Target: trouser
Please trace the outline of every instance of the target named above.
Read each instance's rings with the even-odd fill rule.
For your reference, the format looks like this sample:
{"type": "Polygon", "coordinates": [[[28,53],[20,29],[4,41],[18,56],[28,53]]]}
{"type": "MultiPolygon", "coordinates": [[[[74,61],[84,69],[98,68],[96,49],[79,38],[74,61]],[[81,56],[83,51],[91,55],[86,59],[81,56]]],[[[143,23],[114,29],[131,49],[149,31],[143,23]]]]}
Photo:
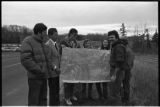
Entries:
{"type": "Polygon", "coordinates": [[[117,70],[116,76],[116,80],[113,82],[112,87],[112,92],[113,90],[112,95],[112,96],[117,97],[121,97],[122,101],[129,101],[130,89],[130,82],[131,74],[130,70],[119,70],[118,72],[117,70]]]}
{"type": "Polygon", "coordinates": [[[52,106],[56,106],[60,105],[59,96],[59,76],[57,77],[50,78],[48,79],[49,89],[49,105],[52,106]]]}
{"type": "Polygon", "coordinates": [[[102,83],[103,91],[103,97],[106,98],[108,97],[108,84],[109,83],[106,82],[102,83]]]}
{"type": "Polygon", "coordinates": [[[123,94],[122,98],[122,101],[125,102],[125,101],[129,101],[130,95],[130,83],[131,75],[131,71],[129,70],[127,71],[125,71],[125,75],[123,81],[122,80],[123,85],[122,89],[123,89],[122,93],[123,92],[122,96],[123,94]]]}
{"type": "Polygon", "coordinates": [[[93,83],[88,83],[88,97],[91,97],[92,89],[92,87],[93,83]]]}
{"type": "MultiPolygon", "coordinates": [[[[107,97],[108,96],[107,83],[102,83],[103,89],[103,95],[102,94],[101,83],[95,83],[96,85],[96,87],[99,97],[102,97],[104,95],[104,97],[107,97]]],[[[88,93],[88,97],[91,97],[92,87],[93,83],[88,83],[88,93]]],[[[87,84],[85,83],[83,84],[82,85],[82,92],[83,96],[86,95],[86,86],[87,84]]]]}
{"type": "Polygon", "coordinates": [[[72,97],[73,95],[74,83],[64,83],[64,89],[65,95],[65,99],[68,99],[72,97]]]}
{"type": "Polygon", "coordinates": [[[32,79],[28,78],[28,84],[29,88],[28,97],[28,106],[47,106],[47,79],[32,79]]]}
{"type": "Polygon", "coordinates": [[[86,93],[87,83],[82,83],[82,96],[85,97],[86,97],[86,93]]]}
{"type": "Polygon", "coordinates": [[[97,90],[99,94],[99,98],[100,97],[104,96],[102,97],[106,98],[108,97],[108,83],[106,82],[102,83],[96,83],[97,90]],[[101,89],[101,87],[102,87],[102,88],[101,89]]]}
{"type": "Polygon", "coordinates": [[[86,95],[87,84],[88,84],[88,97],[91,97],[92,87],[93,83],[87,83],[83,83],[82,86],[82,92],[83,96],[87,96],[86,95]]]}

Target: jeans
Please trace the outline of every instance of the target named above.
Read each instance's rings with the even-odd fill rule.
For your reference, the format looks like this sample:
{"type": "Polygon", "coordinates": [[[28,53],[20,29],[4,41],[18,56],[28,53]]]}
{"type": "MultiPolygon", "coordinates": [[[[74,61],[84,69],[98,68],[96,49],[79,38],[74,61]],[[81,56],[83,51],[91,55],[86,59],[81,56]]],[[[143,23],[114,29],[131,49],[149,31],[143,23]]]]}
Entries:
{"type": "Polygon", "coordinates": [[[59,96],[59,75],[58,77],[50,78],[48,79],[49,89],[49,105],[52,106],[56,106],[60,105],[59,96]]]}
{"type": "Polygon", "coordinates": [[[121,100],[124,101],[129,101],[130,89],[130,82],[131,74],[130,70],[119,70],[118,72],[117,70],[116,76],[116,80],[113,82],[112,87],[112,96],[119,98],[118,97],[120,98],[121,96],[121,100]]]}
{"type": "Polygon", "coordinates": [[[47,106],[47,79],[32,79],[28,78],[28,84],[29,88],[28,97],[28,106],[47,106]]]}
{"type": "Polygon", "coordinates": [[[131,75],[131,71],[129,70],[130,71],[125,71],[125,75],[123,81],[122,80],[123,86],[122,85],[123,92],[122,90],[123,94],[122,99],[123,102],[131,100],[130,99],[130,85],[131,75]]]}

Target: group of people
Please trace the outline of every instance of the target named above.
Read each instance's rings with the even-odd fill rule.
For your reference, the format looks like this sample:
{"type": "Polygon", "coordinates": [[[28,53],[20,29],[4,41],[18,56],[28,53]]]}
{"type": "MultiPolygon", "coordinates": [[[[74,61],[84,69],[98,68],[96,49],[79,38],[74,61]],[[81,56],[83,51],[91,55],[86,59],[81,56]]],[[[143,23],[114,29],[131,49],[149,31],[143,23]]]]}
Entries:
{"type": "MultiPolygon", "coordinates": [[[[59,87],[59,78],[61,71],[60,72],[61,65],[60,67],[61,57],[63,52],[62,47],[77,48],[81,48],[76,39],[78,35],[78,31],[74,28],[70,28],[68,35],[62,40],[58,40],[58,33],[56,28],[49,28],[47,34],[47,26],[42,23],[37,23],[33,29],[34,35],[26,37],[22,42],[21,51],[21,63],[25,68],[28,72],[27,71],[28,77],[28,85],[29,89],[28,96],[28,106],[47,106],[47,88],[49,85],[49,106],[56,106],[60,105],[59,92],[60,88],[59,87]],[[51,41],[55,45],[49,45],[51,41]]],[[[108,40],[102,41],[101,50],[111,50],[110,61],[110,74],[112,82],[112,95],[111,99],[125,103],[125,104],[129,102],[130,87],[131,69],[133,66],[133,61],[131,61],[131,64],[127,62],[127,48],[128,41],[125,39],[120,39],[117,31],[113,30],[108,32],[108,40]],[[124,88],[123,95],[121,95],[120,90],[124,88]]],[[[67,105],[72,105],[72,100],[77,101],[77,97],[73,93],[75,83],[64,83],[64,87],[65,101],[67,105]]],[[[108,83],[95,83],[98,94],[100,99],[108,99],[108,83]]],[[[86,94],[87,84],[88,84],[88,98],[93,99],[91,94],[93,83],[86,83],[82,83],[82,98],[86,98],[86,94]]],[[[93,48],[89,39],[88,39],[83,42],[83,48],[93,48]]]]}

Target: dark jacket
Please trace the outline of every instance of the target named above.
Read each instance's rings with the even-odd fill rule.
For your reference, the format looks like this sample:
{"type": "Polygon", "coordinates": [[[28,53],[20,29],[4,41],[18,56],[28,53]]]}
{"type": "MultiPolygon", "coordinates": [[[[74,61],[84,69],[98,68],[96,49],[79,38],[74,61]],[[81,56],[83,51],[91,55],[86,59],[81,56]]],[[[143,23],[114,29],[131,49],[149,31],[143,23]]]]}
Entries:
{"type": "Polygon", "coordinates": [[[126,54],[126,50],[122,41],[120,40],[119,40],[114,43],[112,45],[110,59],[109,63],[110,61],[110,66],[113,67],[117,67],[123,69],[125,69],[125,62],[126,54]]]}
{"type": "Polygon", "coordinates": [[[64,39],[60,42],[60,45],[63,47],[78,48],[79,48],[79,46],[76,40],[75,39],[71,40],[70,40],[67,38],[66,38],[64,39]],[[77,46],[73,47],[72,43],[73,41],[76,45],[77,46]]]}
{"type": "Polygon", "coordinates": [[[58,67],[59,62],[59,58],[57,53],[52,50],[49,46],[45,45],[44,41],[41,40],[38,36],[34,35],[32,36],[26,37],[22,43],[21,50],[21,63],[25,68],[28,72],[27,71],[28,77],[29,78],[44,78],[55,77],[59,75],[54,69],[54,65],[57,65],[58,67]]]}

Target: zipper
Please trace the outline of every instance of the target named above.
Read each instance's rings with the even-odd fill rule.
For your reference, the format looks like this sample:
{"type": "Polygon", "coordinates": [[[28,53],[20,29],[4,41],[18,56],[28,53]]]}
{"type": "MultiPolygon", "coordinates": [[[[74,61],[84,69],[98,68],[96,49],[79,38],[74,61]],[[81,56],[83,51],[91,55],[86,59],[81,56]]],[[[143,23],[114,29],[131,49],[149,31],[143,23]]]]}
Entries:
{"type": "Polygon", "coordinates": [[[49,67],[48,62],[44,48],[43,43],[41,43],[41,48],[42,46],[43,53],[45,57],[45,59],[47,66],[47,73],[48,71],[47,77],[49,73],[49,67]]]}

